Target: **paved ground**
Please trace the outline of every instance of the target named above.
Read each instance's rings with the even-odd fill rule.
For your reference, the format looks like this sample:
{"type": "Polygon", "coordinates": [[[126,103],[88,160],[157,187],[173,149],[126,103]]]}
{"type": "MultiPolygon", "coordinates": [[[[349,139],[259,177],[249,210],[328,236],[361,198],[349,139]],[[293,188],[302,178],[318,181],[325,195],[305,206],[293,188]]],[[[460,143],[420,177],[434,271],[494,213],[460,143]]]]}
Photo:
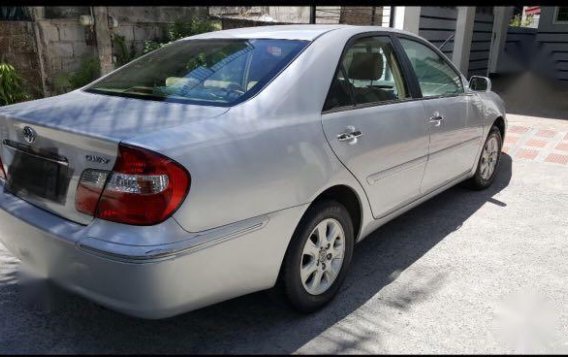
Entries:
{"type": "Polygon", "coordinates": [[[543,119],[536,117],[531,117],[514,115],[510,115],[509,126],[505,140],[503,150],[513,158],[530,160],[540,162],[550,162],[568,166],[568,120],[543,119]]]}
{"type": "Polygon", "coordinates": [[[343,288],[336,300],[321,312],[310,316],[299,315],[266,293],[257,293],[167,320],[147,321],[125,317],[58,289],[51,290],[52,304],[49,310],[29,306],[22,298],[16,278],[19,263],[0,247],[0,353],[134,353],[138,352],[235,353],[523,353],[568,352],[568,263],[568,164],[546,161],[552,152],[564,155],[568,125],[564,122],[510,116],[512,132],[507,149],[511,155],[504,154],[497,180],[489,190],[475,193],[456,186],[383,227],[357,247],[350,272],[343,288]],[[525,158],[522,149],[540,151],[533,158],[525,158]],[[541,130],[552,130],[554,134],[545,134],[541,130]],[[547,141],[544,145],[536,144],[537,140],[547,141]]]}

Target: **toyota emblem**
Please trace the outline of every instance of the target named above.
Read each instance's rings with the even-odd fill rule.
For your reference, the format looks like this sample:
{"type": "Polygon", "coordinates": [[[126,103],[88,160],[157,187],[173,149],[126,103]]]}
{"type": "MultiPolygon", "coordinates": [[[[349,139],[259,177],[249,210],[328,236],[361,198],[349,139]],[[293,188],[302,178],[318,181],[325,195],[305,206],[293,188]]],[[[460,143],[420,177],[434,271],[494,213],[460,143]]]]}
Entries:
{"type": "Polygon", "coordinates": [[[36,139],[37,135],[35,131],[30,127],[26,126],[23,130],[23,134],[24,138],[27,143],[32,144],[36,139]]]}

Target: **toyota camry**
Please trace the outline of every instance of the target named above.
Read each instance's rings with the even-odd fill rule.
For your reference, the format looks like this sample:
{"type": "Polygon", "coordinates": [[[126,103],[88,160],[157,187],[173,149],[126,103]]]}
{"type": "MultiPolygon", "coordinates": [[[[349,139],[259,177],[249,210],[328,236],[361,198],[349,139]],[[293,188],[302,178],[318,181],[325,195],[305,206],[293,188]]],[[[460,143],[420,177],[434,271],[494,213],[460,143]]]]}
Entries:
{"type": "Polygon", "coordinates": [[[33,271],[67,289],[120,312],[144,318],[164,318],[260,290],[275,288],[299,311],[313,312],[332,300],[347,275],[355,245],[385,223],[459,182],[475,190],[491,186],[497,173],[506,124],[504,103],[492,90],[489,78],[474,76],[468,81],[444,54],[426,40],[411,33],[387,28],[341,25],[282,25],[217,31],[182,39],[145,55],[87,85],[65,94],[0,108],[0,239],[8,250],[33,271]]]}

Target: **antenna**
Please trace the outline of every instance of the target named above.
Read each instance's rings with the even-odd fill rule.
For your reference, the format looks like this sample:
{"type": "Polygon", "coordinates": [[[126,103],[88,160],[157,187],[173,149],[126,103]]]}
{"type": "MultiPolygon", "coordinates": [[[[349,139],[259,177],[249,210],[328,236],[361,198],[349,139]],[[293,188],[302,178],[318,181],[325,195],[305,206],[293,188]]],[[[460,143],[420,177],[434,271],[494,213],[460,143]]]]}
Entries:
{"type": "Polygon", "coordinates": [[[452,33],[442,44],[439,48],[440,52],[446,44],[454,37],[455,33],[452,33]]]}

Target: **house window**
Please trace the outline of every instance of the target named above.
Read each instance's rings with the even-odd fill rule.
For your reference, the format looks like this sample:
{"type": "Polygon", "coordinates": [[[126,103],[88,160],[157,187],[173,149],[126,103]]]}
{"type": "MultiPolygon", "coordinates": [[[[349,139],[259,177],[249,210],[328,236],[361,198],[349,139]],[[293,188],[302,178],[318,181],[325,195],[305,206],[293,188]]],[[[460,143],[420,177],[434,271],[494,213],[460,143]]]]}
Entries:
{"type": "Polygon", "coordinates": [[[555,23],[567,23],[568,25],[568,7],[556,7],[555,18],[555,23]]]}

